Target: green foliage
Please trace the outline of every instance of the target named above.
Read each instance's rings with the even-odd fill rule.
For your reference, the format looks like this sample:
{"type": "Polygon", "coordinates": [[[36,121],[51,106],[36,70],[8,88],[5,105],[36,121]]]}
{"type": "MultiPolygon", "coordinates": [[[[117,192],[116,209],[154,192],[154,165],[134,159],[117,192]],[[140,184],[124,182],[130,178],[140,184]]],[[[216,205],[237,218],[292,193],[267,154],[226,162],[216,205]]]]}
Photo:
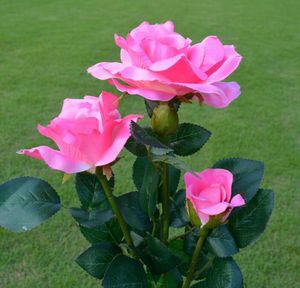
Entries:
{"type": "Polygon", "coordinates": [[[176,134],[171,138],[170,145],[174,150],[175,154],[182,156],[187,156],[191,155],[195,153],[202,148],[203,145],[207,142],[211,135],[211,132],[200,126],[194,124],[186,123],[181,123],[176,134]]]}
{"type": "Polygon", "coordinates": [[[183,227],[187,225],[189,221],[188,215],[186,209],[185,194],[185,190],[181,188],[174,196],[172,200],[170,212],[170,225],[173,227],[178,228],[183,227]]]}
{"type": "Polygon", "coordinates": [[[207,288],[242,288],[243,286],[243,278],[240,270],[238,266],[232,258],[216,258],[213,262],[212,268],[208,273],[206,282],[207,288]]]}
{"type": "Polygon", "coordinates": [[[234,237],[236,242],[239,247],[243,248],[257,240],[262,233],[265,229],[270,218],[274,205],[274,195],[273,191],[264,189],[259,189],[253,199],[244,207],[239,208],[231,217],[229,223],[229,228],[231,232],[234,237]]]}
{"type": "Polygon", "coordinates": [[[148,216],[143,210],[140,204],[138,196],[138,192],[130,192],[120,196],[116,199],[120,210],[126,222],[133,228],[142,231],[147,231],[151,230],[151,224],[150,220],[148,216]]]}
{"type": "Polygon", "coordinates": [[[264,166],[263,162],[259,161],[245,159],[239,158],[227,158],[229,159],[224,159],[217,162],[213,167],[216,168],[220,168],[228,170],[232,173],[234,177],[233,181],[232,190],[232,196],[237,194],[241,194],[245,201],[248,202],[253,198],[261,183],[264,171],[264,166]]]}
{"type": "MultiPolygon", "coordinates": [[[[95,174],[92,174],[87,172],[84,172],[76,174],[75,184],[77,193],[83,209],[87,210],[88,209],[95,209],[104,210],[111,209],[105,195],[102,187],[97,178],[95,174]]],[[[108,182],[113,189],[114,183],[114,177],[108,182]]]]}
{"type": "Polygon", "coordinates": [[[104,288],[147,288],[147,277],[145,272],[141,263],[133,259],[123,255],[120,255],[115,257],[109,266],[105,273],[104,278],[102,283],[104,288]]]}
{"type": "Polygon", "coordinates": [[[45,181],[37,178],[29,177],[19,177],[4,183],[0,186],[0,225],[12,231],[19,232],[29,230],[37,226],[55,214],[59,210],[61,206],[59,197],[55,190],[45,181]]]}
{"type": "Polygon", "coordinates": [[[108,266],[115,256],[121,253],[121,251],[116,245],[109,243],[101,243],[93,245],[89,248],[78,257],[76,261],[84,270],[94,277],[99,278],[97,279],[102,279],[106,270],[108,266]]]}
{"type": "Polygon", "coordinates": [[[137,189],[139,193],[138,195],[141,207],[147,214],[148,212],[149,217],[152,217],[155,211],[157,202],[158,195],[158,191],[160,179],[160,174],[151,162],[145,157],[138,157],[135,162],[133,166],[133,180],[137,189]]]}
{"type": "Polygon", "coordinates": [[[100,243],[105,242],[114,242],[115,244],[119,244],[123,238],[123,234],[121,230],[120,226],[116,218],[112,218],[112,219],[108,221],[104,224],[99,226],[91,227],[80,226],[80,230],[84,237],[92,244],[100,243]]]}
{"type": "Polygon", "coordinates": [[[96,209],[89,211],[79,208],[70,208],[69,211],[72,216],[81,226],[89,228],[93,228],[103,224],[113,218],[113,213],[110,209],[102,211],[103,210],[96,209]]]}
{"type": "Polygon", "coordinates": [[[155,136],[150,134],[147,130],[143,128],[136,123],[132,121],[130,127],[132,136],[138,144],[142,144],[146,147],[151,147],[151,152],[158,155],[162,155],[172,151],[172,149],[166,145],[160,142],[155,136]]]}
{"type": "Polygon", "coordinates": [[[232,235],[226,226],[227,225],[221,225],[214,229],[213,230],[208,237],[206,242],[208,251],[212,253],[214,255],[218,257],[228,257],[233,255],[239,252],[239,250],[232,235]]]}
{"type": "Polygon", "coordinates": [[[148,234],[146,237],[146,246],[141,253],[141,256],[143,260],[147,265],[150,270],[155,274],[160,274],[165,273],[173,269],[180,263],[180,259],[163,243],[158,239],[148,234]]]}

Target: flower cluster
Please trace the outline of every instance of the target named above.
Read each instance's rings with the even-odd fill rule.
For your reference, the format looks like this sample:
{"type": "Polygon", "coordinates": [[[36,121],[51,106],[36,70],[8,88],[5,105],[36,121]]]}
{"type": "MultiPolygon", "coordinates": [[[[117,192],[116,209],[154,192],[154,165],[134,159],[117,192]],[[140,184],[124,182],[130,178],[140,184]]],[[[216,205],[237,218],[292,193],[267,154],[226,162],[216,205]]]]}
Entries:
{"type": "MultiPolygon", "coordinates": [[[[218,287],[243,287],[242,274],[232,257],[238,251],[255,241],[265,229],[273,208],[273,191],[259,188],[263,173],[262,162],[238,158],[223,159],[201,172],[194,172],[179,156],[189,156],[200,150],[210,137],[211,133],[199,125],[179,122],[179,106],[195,100],[216,108],[225,108],[240,95],[239,83],[223,81],[240,65],[241,57],[232,45],[223,45],[216,36],[209,36],[199,43],[193,44],[191,40],[175,32],[173,22],[169,22],[152,25],[144,21],[124,38],[115,34],[115,42],[121,49],[120,54],[121,62],[101,62],[89,68],[88,73],[101,80],[106,80],[125,95],[130,94],[138,95],[144,98],[151,125],[143,127],[136,122],[144,116],[140,114],[132,114],[121,117],[118,108],[120,98],[110,92],[102,92],[99,97],[86,96],[82,99],[65,99],[60,114],[46,126],[37,125],[39,133],[52,140],[57,146],[57,150],[47,146],[24,149],[17,152],[43,161],[52,169],[68,174],[76,174],[76,189],[81,206],[70,210],[72,216],[78,224],[84,237],[91,243],[91,247],[77,258],[77,263],[91,275],[101,280],[103,288],[118,287],[172,287],[176,288],[201,287],[205,288],[218,287]],[[112,169],[124,147],[136,157],[132,173],[136,191],[114,195],[115,176],[112,169]],[[182,170],[186,189],[178,189],[182,170]],[[170,228],[175,236],[170,238],[170,228]]],[[[55,190],[45,181],[32,177],[19,177],[0,185],[0,225],[13,231],[26,231],[35,227],[56,213],[61,208],[61,200],[55,190]]]]}

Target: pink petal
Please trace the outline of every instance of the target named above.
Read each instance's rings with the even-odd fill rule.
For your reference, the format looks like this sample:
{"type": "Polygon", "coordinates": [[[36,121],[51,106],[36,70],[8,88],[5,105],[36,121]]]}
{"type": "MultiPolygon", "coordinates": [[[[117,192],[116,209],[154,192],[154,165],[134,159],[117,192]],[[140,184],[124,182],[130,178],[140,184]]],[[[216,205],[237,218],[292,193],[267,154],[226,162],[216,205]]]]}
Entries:
{"type": "Polygon", "coordinates": [[[130,122],[132,121],[136,122],[139,119],[143,118],[143,115],[128,115],[122,119],[116,121],[119,121],[119,124],[117,126],[114,122],[113,126],[116,128],[112,129],[106,127],[105,131],[109,134],[102,135],[103,141],[109,141],[109,137],[110,139],[111,146],[110,144],[108,148],[105,144],[106,148],[101,154],[97,163],[96,162],[96,166],[103,166],[115,161],[118,156],[123,148],[127,141],[130,136],[130,122]]]}
{"type": "Polygon", "coordinates": [[[74,160],[58,151],[46,146],[41,146],[34,148],[30,149],[26,149],[18,151],[19,154],[24,154],[31,157],[44,161],[50,168],[61,171],[68,174],[77,173],[88,170],[93,167],[92,165],[74,160]]]}
{"type": "MultiPolygon", "coordinates": [[[[224,49],[223,45],[217,36],[208,36],[200,43],[200,47],[197,48],[198,51],[201,46],[202,46],[203,51],[204,50],[203,60],[200,67],[203,71],[206,71],[222,60],[223,60],[224,56],[224,49]]],[[[202,52],[199,54],[202,55],[202,52]]]]}
{"type": "MultiPolygon", "coordinates": [[[[167,92],[151,89],[151,85],[155,87],[156,88],[160,87],[158,83],[148,83],[148,85],[149,89],[145,88],[137,88],[126,85],[121,84],[121,83],[114,79],[111,79],[109,82],[110,84],[115,86],[119,91],[123,92],[127,92],[132,95],[138,95],[150,100],[157,101],[168,101],[175,97],[176,95],[176,89],[172,92],[167,92]]],[[[172,88],[167,86],[163,88],[170,88],[168,89],[172,88]]]]}
{"type": "Polygon", "coordinates": [[[226,45],[228,46],[224,46],[225,55],[225,59],[220,63],[217,64],[216,67],[212,67],[211,70],[207,71],[207,72],[209,76],[207,80],[208,83],[212,83],[221,81],[223,80],[236,70],[240,63],[242,59],[241,55],[238,54],[235,50],[234,46],[230,46],[226,45]]]}
{"type": "Polygon", "coordinates": [[[218,203],[209,207],[203,208],[200,210],[199,211],[205,214],[210,215],[218,215],[226,211],[226,210],[229,206],[229,203],[225,202],[222,202],[218,203]]]}
{"type": "Polygon", "coordinates": [[[231,200],[230,205],[233,207],[237,207],[245,205],[246,203],[242,196],[239,194],[235,195],[231,200]]]}
{"type": "Polygon", "coordinates": [[[186,83],[196,83],[207,79],[207,75],[199,69],[192,65],[184,54],[181,54],[174,57],[159,61],[156,62],[149,67],[150,70],[158,72],[169,80],[172,81],[186,83]]]}

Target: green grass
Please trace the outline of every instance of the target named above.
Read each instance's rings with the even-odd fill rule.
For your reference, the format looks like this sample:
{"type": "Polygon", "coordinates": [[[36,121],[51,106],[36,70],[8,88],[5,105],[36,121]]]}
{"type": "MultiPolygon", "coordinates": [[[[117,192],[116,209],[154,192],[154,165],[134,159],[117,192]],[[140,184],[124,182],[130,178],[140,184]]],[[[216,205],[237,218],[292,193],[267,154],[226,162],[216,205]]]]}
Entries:
{"type": "MultiPolygon", "coordinates": [[[[198,123],[213,131],[213,137],[203,150],[195,156],[185,159],[196,171],[211,166],[218,158],[234,156],[263,160],[266,165],[263,187],[273,188],[276,193],[276,207],[269,227],[261,239],[236,257],[243,271],[247,288],[297,288],[300,282],[300,243],[299,214],[300,208],[299,177],[300,166],[299,139],[299,80],[300,52],[299,15],[300,2],[275,0],[229,1],[136,1],[132,0],[108,1],[72,1],[2,0],[0,14],[0,148],[0,181],[19,175],[32,175],[47,179],[59,191],[65,207],[77,205],[75,194],[72,183],[61,185],[62,175],[48,169],[42,162],[16,155],[16,150],[46,143],[35,129],[37,123],[45,124],[59,112],[63,98],[69,97],[77,98],[87,95],[98,95],[102,89],[116,91],[106,83],[92,78],[85,71],[88,66],[100,61],[116,61],[120,50],[114,45],[113,32],[123,35],[142,21],[158,22],[171,19],[175,22],[177,31],[197,42],[207,35],[217,34],[225,43],[234,43],[244,58],[241,66],[232,78],[241,83],[242,95],[228,109],[220,110],[194,105],[185,105],[180,112],[180,120],[198,123]]],[[[0,288],[39,287],[99,287],[99,283],[83,272],[72,260],[88,246],[69,215],[66,208],[39,228],[27,233],[16,234],[0,229],[0,288]]],[[[118,193],[130,191],[134,186],[127,175],[134,158],[124,151],[124,158],[115,166],[118,193]]],[[[122,100],[122,113],[144,111],[143,100],[138,97],[131,96],[122,100]]]]}

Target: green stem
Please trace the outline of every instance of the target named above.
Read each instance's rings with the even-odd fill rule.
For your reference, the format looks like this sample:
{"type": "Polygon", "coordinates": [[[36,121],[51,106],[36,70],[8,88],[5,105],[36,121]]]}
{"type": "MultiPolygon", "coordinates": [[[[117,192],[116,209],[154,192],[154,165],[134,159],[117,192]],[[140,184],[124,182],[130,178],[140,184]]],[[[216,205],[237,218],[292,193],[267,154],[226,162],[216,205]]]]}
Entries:
{"type": "Polygon", "coordinates": [[[168,164],[164,163],[163,164],[162,183],[163,183],[162,208],[162,223],[163,227],[162,228],[162,240],[163,244],[168,242],[169,232],[169,222],[170,204],[169,185],[169,175],[168,164]]]}
{"type": "Polygon", "coordinates": [[[198,260],[199,256],[205,240],[208,233],[208,230],[206,229],[202,229],[200,232],[199,238],[197,242],[195,250],[193,255],[192,258],[189,269],[188,274],[182,287],[183,288],[189,288],[192,281],[193,281],[194,277],[195,270],[198,260]]]}
{"type": "MultiPolygon", "coordinates": [[[[114,196],[105,175],[103,175],[101,167],[97,167],[96,170],[96,175],[100,182],[102,186],[107,199],[110,204],[113,211],[116,216],[124,236],[126,242],[131,249],[134,247],[133,241],[130,234],[128,227],[118,207],[114,196]]],[[[134,255],[135,257],[135,253],[133,253],[134,255]]]]}

